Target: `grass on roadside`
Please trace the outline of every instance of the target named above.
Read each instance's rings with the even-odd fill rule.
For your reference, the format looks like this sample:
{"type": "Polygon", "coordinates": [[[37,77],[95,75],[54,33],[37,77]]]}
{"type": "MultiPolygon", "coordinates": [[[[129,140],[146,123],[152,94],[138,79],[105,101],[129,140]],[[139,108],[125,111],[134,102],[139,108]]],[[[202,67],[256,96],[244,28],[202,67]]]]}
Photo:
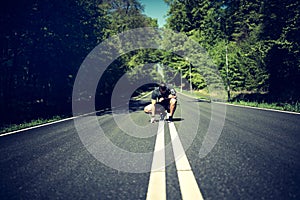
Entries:
{"type": "Polygon", "coordinates": [[[53,118],[49,119],[41,119],[31,120],[30,122],[26,122],[19,124],[15,124],[7,125],[3,127],[1,127],[0,132],[0,134],[10,132],[19,130],[35,126],[40,125],[51,122],[57,121],[61,119],[63,119],[59,116],[54,116],[53,118]]]}
{"type": "Polygon", "coordinates": [[[175,88],[177,92],[180,92],[183,94],[197,98],[204,100],[210,101],[210,94],[208,92],[203,90],[204,91],[195,91],[189,92],[191,91],[183,90],[181,91],[180,88],[175,88]]]}
{"type": "Polygon", "coordinates": [[[293,103],[295,104],[283,103],[267,103],[263,102],[261,103],[257,102],[239,101],[233,101],[235,102],[230,102],[235,105],[240,105],[254,107],[263,108],[279,110],[285,111],[296,112],[300,112],[300,104],[299,102],[293,103]]]}
{"type": "MultiPolygon", "coordinates": [[[[253,101],[235,100],[237,101],[229,102],[230,103],[236,105],[240,105],[254,107],[270,109],[286,111],[295,112],[300,112],[300,102],[290,103],[269,103],[263,102],[253,101]]],[[[210,101],[210,94],[208,93],[209,92],[204,90],[196,91],[196,90],[191,93],[191,92],[183,90],[182,93],[188,95],[204,100],[206,100],[210,101]]],[[[177,92],[181,90],[177,88],[177,92]]]]}

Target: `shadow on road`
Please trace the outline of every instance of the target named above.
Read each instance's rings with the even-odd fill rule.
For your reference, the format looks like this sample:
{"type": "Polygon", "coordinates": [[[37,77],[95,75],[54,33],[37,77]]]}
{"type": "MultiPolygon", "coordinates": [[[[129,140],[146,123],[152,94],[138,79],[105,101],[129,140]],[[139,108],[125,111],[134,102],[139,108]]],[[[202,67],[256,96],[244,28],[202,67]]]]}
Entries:
{"type": "Polygon", "coordinates": [[[132,112],[139,111],[143,111],[145,106],[149,105],[150,103],[149,101],[135,100],[130,100],[129,105],[129,111],[132,112]]]}
{"type": "Polygon", "coordinates": [[[193,99],[195,100],[190,100],[185,102],[198,102],[207,103],[211,103],[211,101],[210,100],[198,99],[193,99]]]}
{"type": "Polygon", "coordinates": [[[173,118],[173,121],[176,122],[183,121],[185,119],[181,118],[173,118]]]}

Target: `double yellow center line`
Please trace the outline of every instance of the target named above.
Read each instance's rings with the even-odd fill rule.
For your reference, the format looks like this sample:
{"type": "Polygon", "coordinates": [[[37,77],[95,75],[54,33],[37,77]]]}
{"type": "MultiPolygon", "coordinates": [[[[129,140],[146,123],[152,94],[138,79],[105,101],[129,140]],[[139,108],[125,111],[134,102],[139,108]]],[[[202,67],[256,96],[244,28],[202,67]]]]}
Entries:
{"type": "MultiPolygon", "coordinates": [[[[198,200],[202,200],[203,198],[190,165],[181,142],[179,137],[175,126],[173,122],[168,123],[170,132],[173,150],[178,177],[181,194],[183,200],[191,200],[189,199],[198,200]]],[[[164,121],[160,121],[158,127],[158,131],[155,146],[150,177],[148,188],[147,196],[147,200],[166,200],[166,184],[165,161],[165,153],[164,146],[165,148],[164,133],[164,121]]]]}

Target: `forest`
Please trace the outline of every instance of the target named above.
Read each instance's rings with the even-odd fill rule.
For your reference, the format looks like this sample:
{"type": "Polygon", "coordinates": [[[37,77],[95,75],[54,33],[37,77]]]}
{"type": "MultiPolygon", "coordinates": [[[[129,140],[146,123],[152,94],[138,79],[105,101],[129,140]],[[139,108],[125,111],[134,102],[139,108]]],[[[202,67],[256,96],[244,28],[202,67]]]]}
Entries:
{"type": "MultiPolygon", "coordinates": [[[[0,127],[10,124],[19,123],[33,119],[57,116],[67,117],[72,115],[72,91],[77,72],[84,59],[95,46],[110,37],[128,30],[141,27],[158,27],[157,20],[146,16],[143,11],[144,7],[139,0],[12,0],[0,2],[0,21],[1,25],[0,40],[1,53],[0,58],[0,127]]],[[[226,87],[230,92],[251,94],[249,100],[295,104],[299,102],[300,96],[300,54],[299,50],[300,38],[300,2],[296,0],[281,1],[277,0],[242,0],[238,1],[226,0],[164,0],[169,6],[167,17],[167,23],[163,29],[183,33],[195,41],[205,49],[218,69],[226,87]]],[[[166,51],[150,50],[145,49],[130,52],[120,57],[112,63],[97,91],[97,109],[109,107],[111,91],[118,79],[128,70],[139,70],[139,65],[147,63],[159,63],[171,67],[176,74],[181,70],[183,77],[191,81],[194,90],[204,90],[207,86],[202,74],[194,68],[189,71],[189,64],[186,60],[166,51]]],[[[151,69],[147,73],[156,76],[155,68],[151,69]]]]}

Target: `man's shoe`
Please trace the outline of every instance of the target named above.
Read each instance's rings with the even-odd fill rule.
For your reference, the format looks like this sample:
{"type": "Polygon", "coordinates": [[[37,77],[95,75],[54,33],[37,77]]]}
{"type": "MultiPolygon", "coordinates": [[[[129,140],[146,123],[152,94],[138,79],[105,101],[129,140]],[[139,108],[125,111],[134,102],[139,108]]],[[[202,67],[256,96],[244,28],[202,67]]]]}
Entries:
{"type": "Polygon", "coordinates": [[[170,113],[168,111],[167,113],[167,118],[171,117],[170,116],[170,113]]]}
{"type": "Polygon", "coordinates": [[[155,122],[155,118],[153,116],[150,121],[150,123],[154,123],[155,122]]]}
{"type": "Polygon", "coordinates": [[[170,117],[166,120],[169,122],[173,122],[173,117],[172,116],[168,116],[170,117]]]}
{"type": "Polygon", "coordinates": [[[164,120],[165,116],[164,113],[160,113],[160,120],[164,120]]]}

